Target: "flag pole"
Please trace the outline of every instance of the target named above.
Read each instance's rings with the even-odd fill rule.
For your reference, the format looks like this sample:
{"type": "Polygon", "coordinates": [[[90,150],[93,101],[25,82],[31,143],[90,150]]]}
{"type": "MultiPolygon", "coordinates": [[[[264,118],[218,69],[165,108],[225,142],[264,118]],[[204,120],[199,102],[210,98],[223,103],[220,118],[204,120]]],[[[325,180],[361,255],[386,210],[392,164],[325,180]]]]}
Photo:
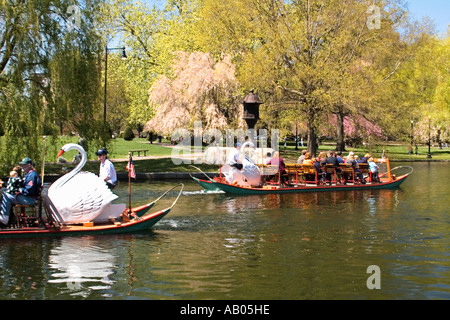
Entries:
{"type": "MultiPolygon", "coordinates": [[[[128,168],[129,191],[129,213],[131,213],[132,212],[131,207],[131,168],[128,168]]],[[[129,167],[131,164],[131,152],[129,152],[129,167]]]]}
{"type": "Polygon", "coordinates": [[[41,179],[42,187],[43,189],[44,181],[44,176],[45,160],[46,144],[46,136],[43,136],[43,155],[42,162],[41,175],[41,179]]]}
{"type": "MultiPolygon", "coordinates": [[[[46,144],[46,136],[43,136],[43,156],[42,160],[41,177],[41,195],[44,188],[44,178],[45,162],[46,144]]],[[[39,200],[39,216],[41,219],[42,215],[42,198],[40,195],[39,200]]]]}

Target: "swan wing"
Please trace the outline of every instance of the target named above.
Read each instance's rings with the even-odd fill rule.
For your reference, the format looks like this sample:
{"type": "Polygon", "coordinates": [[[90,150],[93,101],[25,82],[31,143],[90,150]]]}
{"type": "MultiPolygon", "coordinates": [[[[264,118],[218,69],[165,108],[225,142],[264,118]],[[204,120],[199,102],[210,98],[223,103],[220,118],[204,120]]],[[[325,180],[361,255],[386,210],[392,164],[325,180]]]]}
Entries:
{"type": "Polygon", "coordinates": [[[91,221],[97,217],[102,212],[105,207],[119,197],[113,194],[104,181],[94,174],[89,172],[79,172],[62,185],[58,185],[54,188],[50,187],[48,191],[48,196],[53,203],[59,214],[65,223],[81,223],[91,221]]]}

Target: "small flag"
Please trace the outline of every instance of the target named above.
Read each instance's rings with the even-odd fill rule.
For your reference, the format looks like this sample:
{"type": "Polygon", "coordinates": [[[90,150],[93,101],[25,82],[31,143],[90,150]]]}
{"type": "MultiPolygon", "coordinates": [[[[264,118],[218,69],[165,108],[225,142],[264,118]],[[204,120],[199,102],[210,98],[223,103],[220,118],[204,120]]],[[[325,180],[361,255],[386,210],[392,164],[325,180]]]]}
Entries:
{"type": "Polygon", "coordinates": [[[129,159],[128,165],[127,163],[126,169],[127,169],[129,173],[129,177],[136,178],[135,170],[133,161],[131,157],[129,159]]]}

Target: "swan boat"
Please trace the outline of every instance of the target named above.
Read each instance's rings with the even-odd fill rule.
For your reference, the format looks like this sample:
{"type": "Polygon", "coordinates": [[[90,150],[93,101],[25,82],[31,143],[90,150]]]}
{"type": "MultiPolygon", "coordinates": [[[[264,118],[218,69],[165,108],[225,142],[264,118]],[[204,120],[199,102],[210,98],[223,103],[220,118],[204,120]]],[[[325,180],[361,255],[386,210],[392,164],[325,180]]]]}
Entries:
{"type": "Polygon", "coordinates": [[[32,207],[34,213],[30,216],[24,211],[31,208],[24,206],[15,206],[19,208],[11,219],[8,227],[0,229],[0,238],[16,238],[25,237],[112,234],[126,233],[146,230],[152,227],[172,210],[182,193],[184,185],[178,184],[167,191],[154,201],[140,206],[127,208],[125,204],[113,204],[112,201],[118,198],[106,185],[104,181],[95,174],[81,171],[87,160],[86,151],[78,144],[66,144],[61,150],[58,157],[64,152],[75,149],[81,153],[81,161],[73,170],[60,178],[49,187],[46,194],[42,193],[37,205],[32,207]],[[180,188],[179,193],[171,205],[161,210],[149,212],[153,206],[175,188],[180,188]]]}
{"type": "Polygon", "coordinates": [[[206,173],[202,172],[207,179],[203,179],[191,176],[194,180],[208,192],[224,192],[229,194],[242,195],[253,195],[272,194],[295,193],[316,192],[337,191],[364,190],[393,189],[399,187],[407,178],[412,173],[413,168],[406,166],[401,166],[390,169],[389,159],[376,159],[384,165],[385,172],[381,173],[379,182],[372,182],[370,180],[363,184],[354,179],[350,182],[345,184],[338,182],[334,174],[334,180],[331,184],[321,183],[317,183],[317,175],[315,181],[305,181],[298,177],[303,174],[298,172],[299,165],[286,165],[290,182],[284,185],[280,183],[282,177],[277,173],[278,167],[274,172],[272,168],[265,173],[262,167],[262,183],[258,186],[245,186],[235,182],[231,183],[221,175],[211,178],[206,173]],[[409,170],[407,173],[397,176],[391,173],[394,171],[405,168],[409,170]],[[273,177],[268,179],[268,176],[273,177]]]}

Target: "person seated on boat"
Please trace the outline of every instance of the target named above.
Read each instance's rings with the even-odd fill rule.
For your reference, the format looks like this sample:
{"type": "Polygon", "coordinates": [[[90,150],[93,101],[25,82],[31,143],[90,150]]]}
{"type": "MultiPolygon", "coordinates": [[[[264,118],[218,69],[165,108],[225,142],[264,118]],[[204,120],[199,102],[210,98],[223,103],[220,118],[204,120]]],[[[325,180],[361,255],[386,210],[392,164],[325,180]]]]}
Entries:
{"type": "Polygon", "coordinates": [[[363,176],[358,167],[358,160],[357,162],[358,156],[356,155],[349,155],[347,158],[346,163],[350,163],[352,166],[354,173],[356,176],[357,180],[363,184],[367,183],[366,182],[363,176]]]}
{"type": "MultiPolygon", "coordinates": [[[[341,167],[339,166],[340,168],[339,174],[338,175],[339,183],[341,183],[346,184],[347,182],[346,178],[343,171],[341,167]]],[[[337,151],[335,154],[339,165],[345,163],[344,162],[344,159],[342,157],[342,153],[341,151],[337,151]]]]}
{"type": "Polygon", "coordinates": [[[107,185],[110,189],[114,189],[117,185],[117,176],[115,168],[113,164],[107,157],[107,153],[108,153],[106,149],[102,148],[97,151],[96,154],[100,163],[99,177],[104,180],[107,185]]]}
{"type": "Polygon", "coordinates": [[[317,180],[316,182],[318,186],[320,183],[324,183],[325,179],[325,173],[322,169],[321,160],[322,162],[321,158],[318,157],[314,159],[314,161],[313,165],[316,171],[317,180]]]}
{"type": "Polygon", "coordinates": [[[350,151],[348,155],[345,157],[344,158],[344,163],[351,163],[346,161],[349,160],[350,157],[353,157],[354,153],[353,151],[350,151]]]}
{"type": "MultiPolygon", "coordinates": [[[[340,173],[342,171],[339,166],[339,163],[333,151],[328,151],[327,153],[327,157],[320,162],[320,163],[322,166],[331,165],[333,166],[336,172],[336,173],[340,173]]],[[[332,177],[332,173],[326,172],[326,179],[329,183],[331,186],[332,177]]]]}
{"type": "Polygon", "coordinates": [[[279,152],[277,151],[274,152],[274,156],[269,162],[268,160],[267,165],[273,165],[278,166],[279,174],[281,178],[282,179],[281,184],[287,184],[288,182],[286,177],[287,175],[285,163],[283,159],[282,157],[281,159],[279,152]]]}
{"type": "Polygon", "coordinates": [[[320,162],[325,159],[327,155],[326,152],[322,151],[323,152],[320,152],[318,157],[315,159],[318,160],[320,162]]]}
{"type": "Polygon", "coordinates": [[[353,160],[354,162],[353,154],[349,154],[345,159],[345,163],[348,164],[352,164],[353,160]]]}
{"type": "MultiPolygon", "coordinates": [[[[354,161],[353,157],[353,153],[351,152],[345,159],[344,163],[346,164],[350,164],[352,167],[353,169],[353,161],[354,161]]],[[[345,185],[348,180],[353,180],[353,176],[347,172],[348,173],[344,173],[344,183],[345,185]]]]}
{"type": "Polygon", "coordinates": [[[23,183],[23,187],[19,188],[19,193],[14,195],[6,192],[3,195],[1,203],[1,208],[0,221],[3,225],[7,225],[9,221],[9,218],[12,206],[17,204],[24,205],[35,205],[39,198],[41,190],[42,183],[34,167],[34,164],[31,158],[26,157],[19,163],[22,169],[25,174],[23,183]]]}
{"type": "Polygon", "coordinates": [[[370,173],[371,171],[372,182],[379,183],[380,181],[378,174],[378,172],[379,166],[375,163],[373,158],[371,156],[368,161],[369,167],[370,173]]]}
{"type": "Polygon", "coordinates": [[[15,166],[11,172],[7,183],[6,192],[10,194],[15,195],[19,192],[20,188],[24,186],[23,184],[22,173],[22,168],[19,166],[15,166]]]}
{"type": "Polygon", "coordinates": [[[357,162],[362,163],[368,163],[368,159],[372,157],[371,156],[369,153],[365,154],[363,157],[359,158],[359,161],[357,162]]]}
{"type": "Polygon", "coordinates": [[[344,161],[342,157],[342,153],[341,151],[337,151],[336,153],[336,157],[338,161],[338,163],[344,163],[344,161]]]}
{"type": "Polygon", "coordinates": [[[305,160],[305,156],[307,152],[307,150],[302,150],[302,153],[300,157],[298,158],[297,163],[299,164],[303,164],[304,160],[305,160]]]}
{"type": "Polygon", "coordinates": [[[354,155],[354,159],[356,163],[356,165],[354,169],[359,182],[363,184],[367,183],[366,182],[365,178],[361,171],[360,170],[358,163],[363,163],[359,157],[360,156],[354,155]]]}
{"type": "Polygon", "coordinates": [[[313,165],[313,162],[314,164],[312,157],[311,159],[311,154],[310,152],[306,152],[305,155],[305,159],[304,157],[303,164],[306,165],[313,165]]]}

